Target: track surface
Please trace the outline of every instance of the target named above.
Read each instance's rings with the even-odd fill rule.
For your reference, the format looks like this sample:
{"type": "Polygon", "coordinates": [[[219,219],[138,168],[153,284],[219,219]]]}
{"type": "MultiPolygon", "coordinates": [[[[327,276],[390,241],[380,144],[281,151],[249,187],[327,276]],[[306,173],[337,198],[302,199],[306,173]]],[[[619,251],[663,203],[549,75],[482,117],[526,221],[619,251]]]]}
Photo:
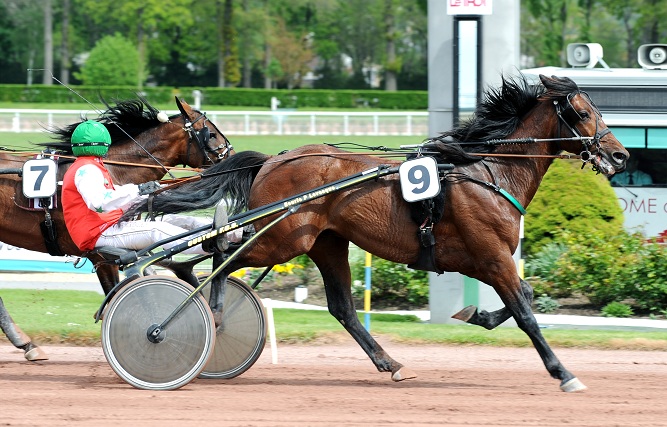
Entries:
{"type": "Polygon", "coordinates": [[[559,390],[557,381],[549,377],[534,349],[405,345],[381,340],[385,349],[396,359],[417,372],[419,378],[393,384],[388,373],[378,373],[356,343],[346,340],[341,343],[318,345],[278,345],[278,364],[272,364],[270,347],[266,348],[259,360],[249,371],[232,380],[196,380],[179,390],[158,392],[133,389],[114,374],[99,347],[72,347],[44,346],[51,360],[37,363],[26,362],[21,353],[5,342],[0,344],[0,426],[117,426],[121,425],[162,426],[210,425],[231,426],[427,426],[667,426],[667,353],[653,352],[554,349],[562,362],[590,388],[582,393],[566,394],[559,390]]]}

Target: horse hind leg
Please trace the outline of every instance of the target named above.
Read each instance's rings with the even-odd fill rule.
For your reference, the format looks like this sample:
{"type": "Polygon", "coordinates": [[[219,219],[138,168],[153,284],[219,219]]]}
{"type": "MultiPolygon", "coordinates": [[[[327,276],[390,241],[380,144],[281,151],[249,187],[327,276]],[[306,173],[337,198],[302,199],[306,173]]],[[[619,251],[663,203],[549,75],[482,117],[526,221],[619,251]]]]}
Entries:
{"type": "Polygon", "coordinates": [[[48,360],[48,357],[44,351],[38,346],[31,342],[31,339],[16,325],[6,309],[2,300],[0,297],[0,327],[9,340],[15,347],[24,351],[24,356],[27,360],[31,361],[48,360]]]}
{"type": "MultiPolygon", "coordinates": [[[[512,313],[506,307],[490,312],[483,310],[479,311],[476,306],[471,305],[464,308],[450,317],[458,320],[483,327],[489,330],[491,330],[503,323],[511,317],[512,317],[512,313]]],[[[532,304],[533,298],[533,288],[528,282],[520,278],[521,288],[523,296],[527,299],[529,304],[532,304]]]]}
{"type": "MultiPolygon", "coordinates": [[[[209,306],[212,312],[216,328],[220,327],[222,324],[225,290],[225,286],[228,275],[222,271],[214,277],[209,285],[210,290],[209,301],[209,306]]],[[[213,270],[216,270],[217,268],[224,260],[221,254],[215,253],[213,257],[213,270]]]]}
{"type": "Polygon", "coordinates": [[[317,266],[323,277],[329,311],[341,324],[363,349],[380,372],[391,372],[392,381],[400,381],[417,377],[413,371],[392,359],[361,324],[355,309],[351,291],[351,278],[348,260],[348,241],[330,233],[320,235],[312,249],[308,254],[317,266]]]}

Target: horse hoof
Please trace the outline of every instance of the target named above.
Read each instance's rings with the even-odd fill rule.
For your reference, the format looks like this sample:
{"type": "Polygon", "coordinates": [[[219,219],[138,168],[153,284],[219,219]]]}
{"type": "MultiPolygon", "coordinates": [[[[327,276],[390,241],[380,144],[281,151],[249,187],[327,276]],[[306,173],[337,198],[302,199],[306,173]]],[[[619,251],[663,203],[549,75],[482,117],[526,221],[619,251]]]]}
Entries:
{"type": "Polygon", "coordinates": [[[223,322],[223,315],[222,311],[214,311],[213,314],[214,323],[217,329],[223,322]]]}
{"type": "Polygon", "coordinates": [[[457,313],[451,316],[452,318],[463,321],[463,322],[467,322],[470,320],[477,310],[477,306],[471,305],[464,308],[457,313]]]}
{"type": "Polygon", "coordinates": [[[37,347],[35,347],[30,350],[24,353],[24,357],[29,361],[49,360],[48,359],[48,357],[45,352],[43,352],[41,348],[37,347]]]}
{"type": "Polygon", "coordinates": [[[417,377],[416,373],[408,368],[404,367],[402,367],[392,374],[392,380],[396,382],[402,381],[408,379],[415,378],[417,377]]]}
{"type": "Polygon", "coordinates": [[[567,392],[574,392],[586,390],[587,388],[582,382],[575,377],[566,382],[561,384],[560,387],[562,391],[567,392]]]}

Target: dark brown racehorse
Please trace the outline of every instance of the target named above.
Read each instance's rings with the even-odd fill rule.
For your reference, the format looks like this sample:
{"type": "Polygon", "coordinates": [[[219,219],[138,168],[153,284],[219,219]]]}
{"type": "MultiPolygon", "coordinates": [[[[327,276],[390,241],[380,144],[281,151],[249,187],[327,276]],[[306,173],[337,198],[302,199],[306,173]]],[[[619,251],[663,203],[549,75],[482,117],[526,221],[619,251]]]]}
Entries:
{"type": "MultiPolygon", "coordinates": [[[[105,124],[110,133],[112,140],[106,163],[115,182],[119,184],[144,182],[161,179],[167,171],[166,167],[181,165],[198,168],[212,165],[232,154],[232,148],[227,139],[202,112],[192,109],[187,103],[176,99],[180,114],[170,117],[160,116],[165,122],[158,119],[159,111],[142,98],[136,100],[118,101],[113,107],[105,103],[108,108],[97,120],[105,124]]],[[[39,225],[45,220],[45,210],[28,209],[28,201],[22,196],[21,179],[14,171],[20,169],[28,158],[0,152],[0,202],[0,240],[11,245],[45,253],[49,252],[39,225]]],[[[44,359],[45,355],[20,329],[12,320],[0,298],[0,327],[15,346],[24,350],[27,360],[44,359]]],[[[55,141],[45,145],[59,150],[61,154],[57,179],[60,181],[73,161],[70,139],[73,132],[80,122],[65,127],[52,129],[55,141]]],[[[57,205],[55,209],[49,211],[56,231],[58,255],[83,255],[69,237],[63,218],[61,206],[57,205]]],[[[100,264],[96,271],[104,292],[108,293],[119,280],[118,268],[107,264],[100,264]]]]}
{"type": "MultiPolygon", "coordinates": [[[[442,162],[452,162],[457,166],[443,175],[444,209],[434,225],[434,270],[459,272],[493,286],[505,307],[492,313],[468,306],[454,317],[492,330],[511,316],[530,338],[552,377],[558,379],[563,391],[583,390],[585,386],[561,364],[542,335],[531,309],[533,291],[530,285],[519,277],[512,255],[518,245],[521,210],[529,205],[554,158],[563,151],[578,154],[597,171],[609,176],[624,169],[629,154],[603,122],[600,112],[586,94],[571,79],[540,76],[542,85],[529,86],[524,78],[505,78],[500,89],[490,89],[472,119],[460,127],[431,140],[424,150],[442,162]]],[[[225,293],[214,288],[226,275],[242,267],[271,265],[286,262],[301,254],[307,254],[316,264],[324,279],[329,311],[363,348],[379,371],[391,372],[394,381],[413,377],[414,373],[390,357],[364,328],[358,319],[352,299],[348,249],[350,242],[384,259],[406,264],[416,263],[420,254],[419,224],[412,219],[410,206],[402,198],[398,176],[394,174],[303,203],[299,209],[258,238],[249,250],[239,255],[213,282],[211,308],[220,309],[225,293]]],[[[210,204],[224,196],[247,204],[247,208],[256,208],[385,164],[396,165],[396,161],[346,152],[333,147],[309,145],[275,157],[253,152],[242,152],[206,171],[212,178],[160,195],[154,207],[161,212],[177,212],[184,201],[197,200],[210,204]],[[244,163],[257,167],[223,173],[244,163]]],[[[253,223],[260,230],[272,217],[253,223]]]]}

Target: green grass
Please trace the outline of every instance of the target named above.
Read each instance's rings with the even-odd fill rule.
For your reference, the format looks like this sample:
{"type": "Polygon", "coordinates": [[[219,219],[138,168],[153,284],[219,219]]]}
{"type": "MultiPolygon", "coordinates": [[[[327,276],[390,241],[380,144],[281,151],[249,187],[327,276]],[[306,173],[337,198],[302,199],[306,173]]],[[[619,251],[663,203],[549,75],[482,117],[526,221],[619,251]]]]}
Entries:
{"type": "MultiPolygon", "coordinates": [[[[22,290],[2,289],[2,297],[7,308],[18,325],[38,343],[99,344],[101,323],[95,324],[93,318],[102,301],[102,296],[94,292],[54,290],[22,290]]],[[[373,335],[381,335],[399,342],[421,344],[474,345],[522,347],[532,346],[526,335],[516,327],[500,327],[492,331],[469,325],[447,325],[423,323],[415,316],[406,316],[387,314],[372,314],[371,319],[371,331],[373,335]]],[[[542,332],[553,347],[646,350],[667,350],[667,332],[607,330],[546,329],[542,332]]],[[[348,336],[343,328],[328,312],[288,309],[274,309],[276,334],[278,341],[283,343],[310,342],[333,336],[348,336]]]]}

